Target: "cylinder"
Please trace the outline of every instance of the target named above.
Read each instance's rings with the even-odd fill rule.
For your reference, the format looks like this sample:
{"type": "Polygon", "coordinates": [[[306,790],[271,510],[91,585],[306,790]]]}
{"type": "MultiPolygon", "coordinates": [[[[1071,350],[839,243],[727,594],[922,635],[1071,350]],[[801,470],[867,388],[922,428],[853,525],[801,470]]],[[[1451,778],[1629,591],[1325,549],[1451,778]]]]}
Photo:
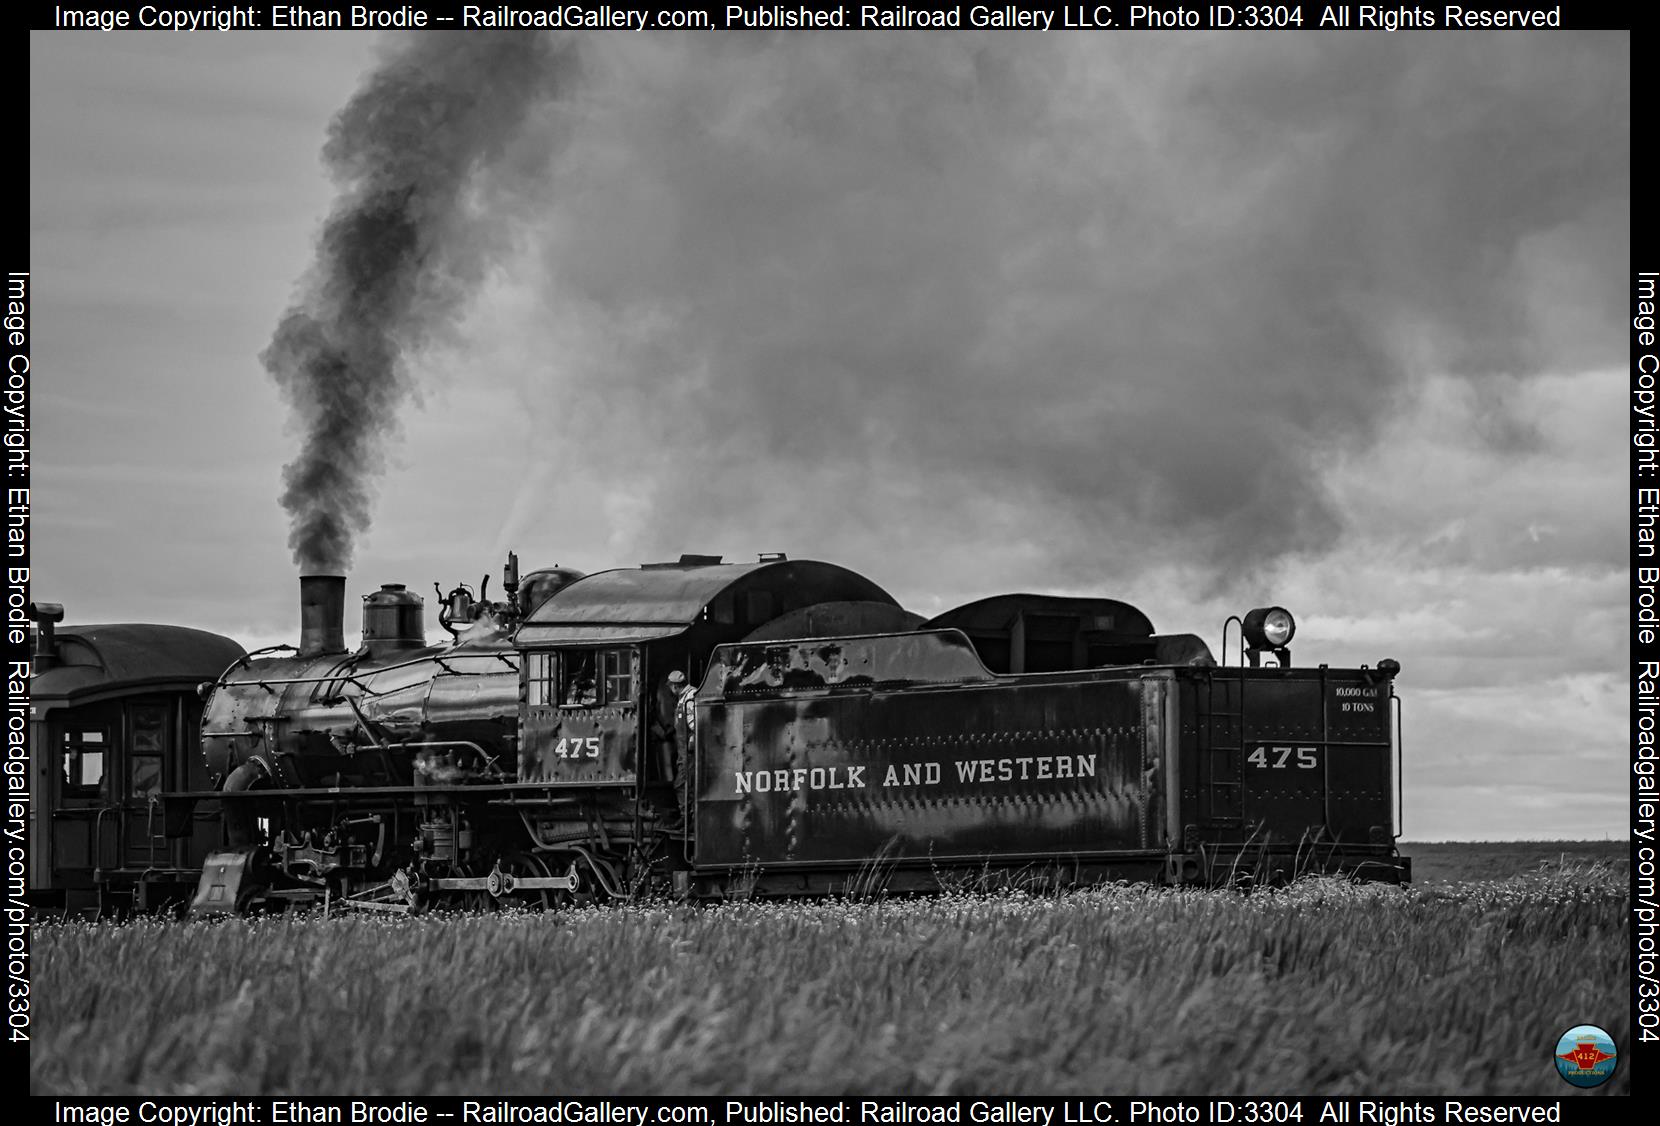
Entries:
{"type": "Polygon", "coordinates": [[[383,584],[379,590],[363,597],[362,626],[362,641],[376,652],[392,649],[419,648],[424,646],[423,600],[400,584],[383,584]]]}
{"type": "Polygon", "coordinates": [[[343,628],[345,577],[338,575],[305,575],[300,578],[301,626],[299,656],[311,656],[345,651],[343,628]]]}

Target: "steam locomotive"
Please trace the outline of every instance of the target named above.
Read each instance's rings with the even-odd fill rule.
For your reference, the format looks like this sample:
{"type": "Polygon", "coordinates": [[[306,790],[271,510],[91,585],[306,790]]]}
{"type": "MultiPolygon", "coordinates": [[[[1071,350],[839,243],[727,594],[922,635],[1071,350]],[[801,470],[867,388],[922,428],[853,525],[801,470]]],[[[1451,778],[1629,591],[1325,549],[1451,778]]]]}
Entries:
{"type": "MultiPolygon", "coordinates": [[[[694,898],[919,890],[1009,883],[1044,888],[1123,878],[1183,883],[1276,881],[1316,872],[1398,881],[1411,875],[1396,846],[1400,741],[1395,661],[1350,670],[1291,665],[1292,615],[1269,606],[1240,617],[1238,659],[1220,665],[1198,636],[1157,634],[1145,614],[1120,600],[1005,593],[921,620],[868,578],[833,564],[766,555],[749,564],[687,554],[675,561],[587,574],[557,567],[521,575],[510,555],[500,601],[464,585],[438,595],[442,643],[427,643],[422,598],[396,584],[363,596],[361,646],[345,646],[343,577],[303,576],[299,647],[233,656],[202,685],[198,726],[181,712],[175,728],[200,743],[200,764],[148,802],[152,836],[158,810],[170,862],[102,867],[105,888],[141,907],[164,900],[192,877],[191,912],[201,914],[300,903],[399,913],[446,905],[559,904],[660,893],[694,898]],[[696,688],[683,702],[667,686],[676,672],[696,688]]],[[[40,774],[68,795],[64,720],[39,735],[40,774]]]]}

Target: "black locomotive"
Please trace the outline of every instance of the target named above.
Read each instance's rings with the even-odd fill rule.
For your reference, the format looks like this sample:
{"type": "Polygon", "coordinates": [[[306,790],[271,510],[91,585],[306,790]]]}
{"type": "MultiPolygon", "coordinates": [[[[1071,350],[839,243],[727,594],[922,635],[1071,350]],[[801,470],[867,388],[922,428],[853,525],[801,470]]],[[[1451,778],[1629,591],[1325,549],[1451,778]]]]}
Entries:
{"type": "Polygon", "coordinates": [[[1395,848],[1399,743],[1394,661],[1351,670],[1290,665],[1291,615],[1270,607],[1243,616],[1239,660],[1220,666],[1197,636],[1157,634],[1145,614],[1120,600],[1011,594],[978,600],[923,622],[870,580],[834,564],[766,556],[746,565],[687,555],[677,561],[583,575],[556,567],[522,577],[510,559],[502,601],[460,586],[441,597],[442,644],[426,643],[422,599],[398,585],[364,596],[361,647],[348,652],[343,637],[344,578],[302,577],[302,636],[294,654],[238,656],[207,685],[199,735],[208,785],[160,794],[165,833],[201,858],[195,912],[310,901],[365,911],[564,902],[656,892],[699,897],[824,894],[1004,883],[1046,888],[1120,878],[1205,883],[1280,880],[1318,871],[1400,881],[1411,869],[1395,848]],[[222,825],[222,846],[201,855],[202,820],[222,825]],[[666,687],[675,672],[696,688],[681,702],[666,687]]]}

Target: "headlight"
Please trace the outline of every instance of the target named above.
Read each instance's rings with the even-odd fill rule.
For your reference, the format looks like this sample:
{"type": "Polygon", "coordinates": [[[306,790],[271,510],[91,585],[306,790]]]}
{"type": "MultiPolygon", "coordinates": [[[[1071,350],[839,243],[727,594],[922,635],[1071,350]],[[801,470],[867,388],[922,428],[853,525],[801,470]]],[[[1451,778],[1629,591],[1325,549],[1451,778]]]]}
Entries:
{"type": "Polygon", "coordinates": [[[1255,649],[1278,649],[1287,646],[1294,636],[1295,622],[1290,612],[1280,607],[1253,608],[1243,619],[1243,631],[1249,645],[1255,649]]]}

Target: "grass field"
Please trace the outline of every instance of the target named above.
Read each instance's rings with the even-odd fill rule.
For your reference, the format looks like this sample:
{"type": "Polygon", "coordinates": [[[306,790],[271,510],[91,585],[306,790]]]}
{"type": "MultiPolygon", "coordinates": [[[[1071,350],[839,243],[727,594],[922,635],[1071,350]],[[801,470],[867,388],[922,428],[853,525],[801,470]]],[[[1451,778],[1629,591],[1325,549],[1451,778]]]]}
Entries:
{"type": "MultiPolygon", "coordinates": [[[[196,1094],[923,1093],[1578,1093],[1555,1075],[1550,1050],[1565,1027],[1591,1021],[1628,1044],[1627,882],[1617,867],[1578,860],[1502,880],[1394,888],[1321,880],[1254,895],[1115,887],[1056,897],[999,896],[798,905],[609,908],[545,914],[411,918],[283,918],[188,925],[168,922],[40,927],[35,936],[36,999],[30,1082],[35,1092],[196,1094]]],[[[1631,1090],[1626,1067],[1596,1093],[1631,1090]]]]}

